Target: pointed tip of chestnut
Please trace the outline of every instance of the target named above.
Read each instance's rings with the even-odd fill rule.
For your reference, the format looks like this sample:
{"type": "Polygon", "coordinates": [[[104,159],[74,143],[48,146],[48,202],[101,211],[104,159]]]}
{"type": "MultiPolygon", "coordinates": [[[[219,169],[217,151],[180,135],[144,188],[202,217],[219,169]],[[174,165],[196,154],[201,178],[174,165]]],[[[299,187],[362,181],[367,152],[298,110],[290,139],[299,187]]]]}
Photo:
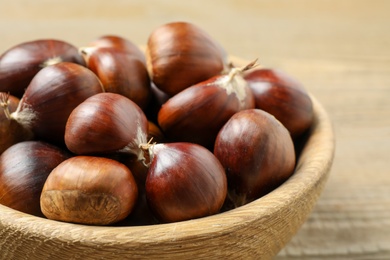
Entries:
{"type": "Polygon", "coordinates": [[[13,118],[13,112],[16,111],[20,101],[17,97],[13,96],[8,93],[0,92],[0,154],[2,154],[6,149],[15,144],[19,142],[31,140],[33,136],[31,132],[13,118]]]}
{"type": "Polygon", "coordinates": [[[18,110],[12,116],[27,129],[29,129],[37,138],[58,144],[64,144],[64,138],[65,126],[68,118],[73,109],[87,98],[103,91],[101,83],[95,74],[85,67],[75,63],[67,62],[62,62],[42,69],[34,76],[20,102],[18,110]]]}
{"type": "Polygon", "coordinates": [[[212,147],[218,132],[229,119],[233,115],[237,112],[242,110],[254,108],[254,102],[253,95],[246,82],[239,73],[231,73],[233,74],[215,76],[190,87],[182,91],[169,99],[164,103],[159,111],[157,120],[161,128],[168,138],[175,141],[183,141],[196,143],[208,147],[212,147]]]}
{"type": "Polygon", "coordinates": [[[138,155],[140,153],[139,144],[147,142],[147,136],[148,122],[146,117],[140,107],[132,101],[126,97],[118,94],[105,92],[94,95],[87,99],[76,107],[71,113],[67,121],[65,131],[65,143],[69,150],[80,155],[84,154],[105,153],[121,150],[138,155]]]}

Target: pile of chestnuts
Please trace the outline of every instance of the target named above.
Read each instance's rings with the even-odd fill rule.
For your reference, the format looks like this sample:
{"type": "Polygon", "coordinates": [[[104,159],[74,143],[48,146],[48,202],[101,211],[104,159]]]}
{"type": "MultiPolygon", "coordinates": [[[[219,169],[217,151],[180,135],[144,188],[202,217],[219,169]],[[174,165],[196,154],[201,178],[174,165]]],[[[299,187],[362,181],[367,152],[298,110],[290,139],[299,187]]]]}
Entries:
{"type": "Polygon", "coordinates": [[[255,60],[240,68],[232,62],[223,47],[201,28],[186,22],[172,22],[158,27],[151,33],[143,50],[126,38],[114,35],[105,35],[80,48],[56,39],[42,39],[22,43],[7,50],[0,57],[0,203],[16,210],[53,220],[90,225],[145,225],[181,221],[204,217],[233,209],[257,199],[274,190],[294,173],[299,144],[312,125],[313,111],[311,99],[300,83],[282,71],[258,66],[255,60]]]}

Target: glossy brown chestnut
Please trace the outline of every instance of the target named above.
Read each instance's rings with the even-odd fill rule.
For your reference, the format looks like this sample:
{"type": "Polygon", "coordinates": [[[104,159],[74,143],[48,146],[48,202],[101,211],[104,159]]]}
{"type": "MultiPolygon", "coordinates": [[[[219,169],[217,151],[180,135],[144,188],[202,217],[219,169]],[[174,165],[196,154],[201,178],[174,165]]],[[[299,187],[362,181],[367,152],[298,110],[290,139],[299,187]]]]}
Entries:
{"type": "Polygon", "coordinates": [[[144,110],[147,106],[151,97],[151,85],[149,75],[145,64],[136,56],[126,52],[112,48],[104,47],[96,48],[90,47],[82,50],[88,68],[96,74],[102,83],[106,92],[116,93],[127,97],[133,101],[144,110]]]}
{"type": "Polygon", "coordinates": [[[43,216],[40,207],[40,195],[44,184],[48,176],[52,170],[69,157],[67,153],[60,149],[50,144],[38,141],[28,141],[18,143],[8,148],[0,157],[0,204],[1,204],[22,212],[38,216],[43,216]]]}
{"type": "Polygon", "coordinates": [[[42,39],[38,40],[21,43],[9,49],[0,56],[0,92],[7,92],[20,98],[34,76],[44,67],[61,62],[72,62],[84,65],[84,61],[79,53],[77,48],[71,44],[60,40],[52,39],[42,39]]]}
{"type": "Polygon", "coordinates": [[[155,144],[150,147],[151,162],[146,181],[146,196],[149,206],[162,222],[171,222],[180,221],[202,217],[218,213],[222,206],[225,200],[227,191],[227,184],[225,172],[221,164],[210,151],[203,147],[192,143],[169,143],[167,144],[155,144]]]}
{"type": "Polygon", "coordinates": [[[128,39],[118,35],[103,35],[88,44],[89,47],[107,48],[105,47],[113,48],[119,51],[125,52],[137,58],[141,61],[146,65],[146,60],[145,55],[138,46],[128,39]]]}
{"type": "Polygon", "coordinates": [[[222,164],[226,172],[229,188],[229,197],[235,206],[240,206],[260,197],[273,190],[287,179],[293,174],[295,166],[295,152],[292,139],[288,131],[275,117],[268,113],[259,109],[250,109],[236,113],[224,126],[219,133],[217,137],[214,150],[214,154],[222,164]]]}
{"type": "Polygon", "coordinates": [[[64,144],[65,125],[70,114],[74,108],[86,99],[91,96],[104,91],[100,81],[94,73],[83,66],[74,63],[66,62],[62,62],[57,64],[49,66],[39,71],[29,85],[15,112],[11,114],[11,117],[27,129],[29,129],[37,138],[58,144],[64,144]]]}
{"type": "Polygon", "coordinates": [[[64,161],[55,168],[50,174],[43,187],[40,202],[43,214],[50,219],[75,223],[102,225],[108,225],[122,220],[129,215],[133,208],[137,199],[138,193],[138,188],[130,170],[124,165],[114,160],[106,158],[87,156],[76,156],[64,161]]]}
{"type": "Polygon", "coordinates": [[[185,22],[172,22],[161,26],[155,29],[150,35],[147,42],[146,57],[149,73],[155,85],[163,91],[171,96],[194,84],[208,79],[213,76],[220,74],[226,68],[227,62],[226,53],[221,46],[204,31],[200,28],[193,24],[185,22]]]}
{"type": "Polygon", "coordinates": [[[3,152],[9,147],[19,142],[24,141],[31,140],[32,136],[30,132],[22,127],[19,123],[12,119],[11,114],[13,112],[17,109],[18,104],[20,100],[18,98],[7,93],[0,92],[0,154],[3,152]]]}
{"type": "Polygon", "coordinates": [[[243,78],[242,78],[240,69],[234,68],[228,74],[215,76],[208,80],[201,82],[182,91],[171,98],[162,106],[158,114],[158,123],[165,135],[174,141],[181,141],[197,143],[206,147],[211,148],[219,131],[232,115],[239,111],[252,108],[255,106],[252,92],[243,78]]]}
{"type": "Polygon", "coordinates": [[[132,101],[126,97],[113,93],[99,93],[89,98],[83,102],[73,110],[69,117],[66,125],[65,138],[65,143],[69,150],[80,155],[84,154],[107,153],[114,152],[120,150],[137,155],[138,158],[143,158],[143,153],[138,144],[147,143],[147,137],[148,121],[140,108],[132,101]]]}
{"type": "Polygon", "coordinates": [[[289,131],[292,137],[295,139],[302,135],[305,131],[309,129],[313,120],[313,108],[311,98],[300,82],[281,70],[264,68],[262,69],[255,69],[249,72],[244,76],[248,83],[255,97],[256,107],[268,112],[276,117],[289,131]]]}

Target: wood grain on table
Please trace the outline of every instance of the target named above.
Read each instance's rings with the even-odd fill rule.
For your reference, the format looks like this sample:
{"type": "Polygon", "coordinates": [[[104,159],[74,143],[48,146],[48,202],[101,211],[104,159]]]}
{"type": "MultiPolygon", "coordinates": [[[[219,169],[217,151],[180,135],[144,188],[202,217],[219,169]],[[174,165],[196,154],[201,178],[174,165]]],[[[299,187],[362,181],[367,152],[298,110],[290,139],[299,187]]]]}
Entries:
{"type": "Polygon", "coordinates": [[[156,27],[169,21],[186,20],[197,24],[205,29],[226,48],[229,53],[250,60],[257,57],[263,66],[280,68],[293,75],[325,106],[333,121],[336,134],[336,155],[329,181],[312,214],[295,237],[278,255],[277,259],[390,259],[390,17],[390,0],[350,0],[338,1],[334,0],[258,1],[247,0],[185,1],[150,1],[92,0],[84,1],[0,0],[0,53],[20,42],[41,38],[59,38],[81,46],[104,34],[120,34],[141,45],[146,43],[149,33],[156,27]]]}

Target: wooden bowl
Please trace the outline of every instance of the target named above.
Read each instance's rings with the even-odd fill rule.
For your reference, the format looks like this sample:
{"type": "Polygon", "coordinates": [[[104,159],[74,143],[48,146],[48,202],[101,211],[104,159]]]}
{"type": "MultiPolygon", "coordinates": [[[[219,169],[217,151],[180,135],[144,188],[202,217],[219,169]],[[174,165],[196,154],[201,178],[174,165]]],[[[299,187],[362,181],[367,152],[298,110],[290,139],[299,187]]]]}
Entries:
{"type": "Polygon", "coordinates": [[[204,218],[176,223],[147,226],[123,227],[101,227],[64,223],[28,215],[0,205],[0,259],[163,259],[268,259],[276,255],[294,235],[309,215],[324,186],[332,163],[334,152],[334,135],[330,120],[326,112],[316,99],[312,98],[314,103],[315,121],[306,143],[300,155],[294,175],[278,188],[267,195],[251,203],[227,212],[204,218]]]}

